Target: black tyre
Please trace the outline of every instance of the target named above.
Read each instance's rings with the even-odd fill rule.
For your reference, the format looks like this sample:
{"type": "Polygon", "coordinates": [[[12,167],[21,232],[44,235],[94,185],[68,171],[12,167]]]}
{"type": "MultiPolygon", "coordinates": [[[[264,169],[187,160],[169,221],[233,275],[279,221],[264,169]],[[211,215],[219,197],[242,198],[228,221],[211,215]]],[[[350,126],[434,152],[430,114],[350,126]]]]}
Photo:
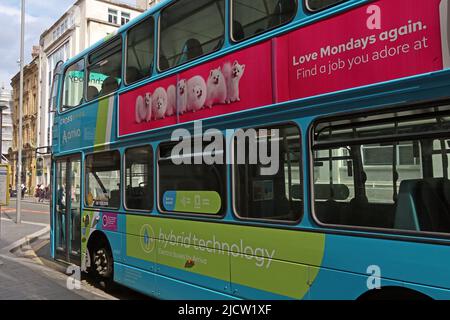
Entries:
{"type": "Polygon", "coordinates": [[[90,270],[96,281],[104,290],[109,291],[113,288],[114,262],[111,250],[107,244],[103,243],[99,243],[92,251],[91,256],[91,266],[90,270]]]}

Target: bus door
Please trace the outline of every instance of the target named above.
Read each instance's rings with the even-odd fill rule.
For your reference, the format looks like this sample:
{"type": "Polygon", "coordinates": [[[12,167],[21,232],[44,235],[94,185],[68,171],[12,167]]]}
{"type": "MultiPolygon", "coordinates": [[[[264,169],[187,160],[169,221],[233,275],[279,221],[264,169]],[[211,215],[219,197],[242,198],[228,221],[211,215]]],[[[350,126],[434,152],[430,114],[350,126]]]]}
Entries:
{"type": "Polygon", "coordinates": [[[81,253],[81,191],[81,160],[79,156],[57,160],[56,165],[55,216],[55,231],[54,235],[55,239],[56,258],[72,264],[80,265],[81,253]]]}

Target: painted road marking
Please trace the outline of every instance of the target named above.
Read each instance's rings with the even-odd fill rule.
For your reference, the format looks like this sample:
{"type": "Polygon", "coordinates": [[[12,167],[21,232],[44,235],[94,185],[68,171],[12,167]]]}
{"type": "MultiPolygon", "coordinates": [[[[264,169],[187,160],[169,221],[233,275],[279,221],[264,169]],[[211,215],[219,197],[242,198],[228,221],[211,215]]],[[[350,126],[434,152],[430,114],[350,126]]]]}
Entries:
{"type": "MultiPolygon", "coordinates": [[[[50,225],[49,224],[33,222],[25,221],[20,222],[23,224],[38,226],[46,227],[50,225]]],[[[10,219],[5,218],[1,218],[1,221],[10,222],[15,223],[15,221],[10,219]]]]}
{"type": "MultiPolygon", "coordinates": [[[[32,210],[22,209],[22,212],[30,213],[43,214],[50,214],[50,212],[48,211],[44,211],[32,210]]],[[[16,209],[2,209],[2,213],[15,213],[16,211],[16,209]]]]}

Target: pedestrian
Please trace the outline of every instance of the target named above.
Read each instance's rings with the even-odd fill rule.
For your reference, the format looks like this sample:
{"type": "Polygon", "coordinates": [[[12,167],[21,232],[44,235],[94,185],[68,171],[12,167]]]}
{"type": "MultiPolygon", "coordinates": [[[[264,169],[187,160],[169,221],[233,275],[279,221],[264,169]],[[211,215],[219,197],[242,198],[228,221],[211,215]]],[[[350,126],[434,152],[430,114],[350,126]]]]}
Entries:
{"type": "Polygon", "coordinates": [[[46,200],[50,200],[50,197],[51,195],[49,186],[46,186],[45,189],[45,198],[46,200]]]}
{"type": "Polygon", "coordinates": [[[27,189],[25,185],[25,184],[22,183],[21,186],[21,191],[22,199],[25,195],[26,189],[27,189]]]}
{"type": "Polygon", "coordinates": [[[39,187],[38,191],[39,199],[38,201],[40,202],[44,202],[45,196],[45,189],[42,183],[39,187]]]}

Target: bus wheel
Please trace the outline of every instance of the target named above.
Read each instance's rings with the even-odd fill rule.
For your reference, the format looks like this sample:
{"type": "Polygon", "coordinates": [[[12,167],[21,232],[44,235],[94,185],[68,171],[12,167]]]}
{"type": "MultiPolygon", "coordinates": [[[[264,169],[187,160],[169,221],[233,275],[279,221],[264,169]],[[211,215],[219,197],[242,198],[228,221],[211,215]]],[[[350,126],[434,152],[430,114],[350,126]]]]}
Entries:
{"type": "Polygon", "coordinates": [[[99,245],[94,248],[92,255],[92,264],[91,269],[95,278],[96,282],[105,290],[111,290],[113,283],[113,257],[108,245],[104,243],[99,243],[99,245]]]}

